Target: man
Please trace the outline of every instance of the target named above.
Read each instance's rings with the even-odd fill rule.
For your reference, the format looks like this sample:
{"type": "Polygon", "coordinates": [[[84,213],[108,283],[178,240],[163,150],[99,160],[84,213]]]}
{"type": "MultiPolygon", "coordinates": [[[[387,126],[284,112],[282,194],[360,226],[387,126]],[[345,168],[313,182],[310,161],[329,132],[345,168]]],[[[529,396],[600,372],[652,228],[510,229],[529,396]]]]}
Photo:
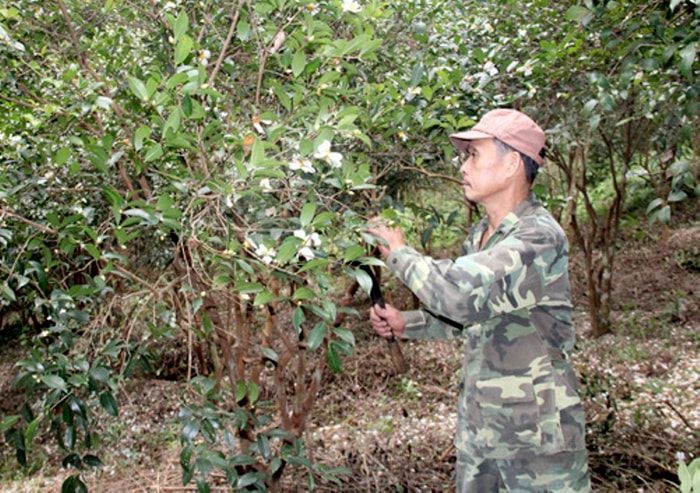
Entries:
{"type": "Polygon", "coordinates": [[[377,236],[388,268],[420,299],[423,309],[402,312],[391,306],[370,308],[370,321],[379,336],[424,339],[464,338],[465,350],[458,403],[456,484],[458,493],[523,492],[590,492],[590,483],[585,445],[585,418],[577,390],[576,375],[566,357],[573,349],[575,334],[571,314],[567,237],[557,222],[536,200],[530,189],[544,156],[545,134],[537,124],[521,112],[508,109],[490,110],[471,130],[450,135],[451,142],[466,155],[460,170],[466,199],[482,206],[485,218],[471,228],[461,256],[453,260],[435,260],[405,245],[401,229],[377,224],[369,231],[377,236]]]}

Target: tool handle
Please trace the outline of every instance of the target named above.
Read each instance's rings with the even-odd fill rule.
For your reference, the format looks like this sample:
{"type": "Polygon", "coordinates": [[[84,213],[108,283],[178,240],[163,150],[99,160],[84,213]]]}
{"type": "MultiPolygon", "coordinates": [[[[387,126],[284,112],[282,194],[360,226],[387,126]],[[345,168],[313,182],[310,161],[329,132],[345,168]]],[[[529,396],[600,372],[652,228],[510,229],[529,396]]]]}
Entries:
{"type": "Polygon", "coordinates": [[[393,337],[387,340],[393,365],[397,373],[406,373],[409,368],[402,351],[398,341],[393,337]]]}
{"type": "MultiPolygon", "coordinates": [[[[397,373],[404,373],[408,371],[408,366],[401,349],[399,342],[393,336],[387,340],[393,365],[397,373]]],[[[361,268],[370,276],[372,283],[369,295],[371,304],[373,305],[377,305],[382,308],[386,306],[385,301],[380,289],[378,280],[372,269],[369,265],[362,265],[361,268]]]]}

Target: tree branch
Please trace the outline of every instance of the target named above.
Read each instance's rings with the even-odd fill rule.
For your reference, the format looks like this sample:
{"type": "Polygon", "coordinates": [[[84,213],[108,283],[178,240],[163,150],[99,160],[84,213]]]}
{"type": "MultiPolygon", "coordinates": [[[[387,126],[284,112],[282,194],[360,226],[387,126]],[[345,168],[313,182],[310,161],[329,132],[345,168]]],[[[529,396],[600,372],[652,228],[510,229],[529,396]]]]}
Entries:
{"type": "Polygon", "coordinates": [[[208,81],[209,86],[212,86],[222,64],[229,46],[233,37],[243,5],[246,0],[239,0],[238,5],[233,18],[230,24],[227,36],[220,50],[215,64],[208,81]]]}

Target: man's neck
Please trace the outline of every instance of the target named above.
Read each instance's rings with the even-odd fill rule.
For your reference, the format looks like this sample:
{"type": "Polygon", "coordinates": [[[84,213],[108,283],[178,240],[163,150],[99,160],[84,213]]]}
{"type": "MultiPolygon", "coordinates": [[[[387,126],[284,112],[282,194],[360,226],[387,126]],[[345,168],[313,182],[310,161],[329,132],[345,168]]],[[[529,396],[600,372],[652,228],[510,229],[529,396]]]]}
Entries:
{"type": "Polygon", "coordinates": [[[528,197],[530,190],[526,188],[521,188],[516,191],[502,194],[482,204],[486,215],[488,219],[488,225],[487,232],[489,236],[501,223],[506,216],[511,212],[524,200],[528,197]]]}

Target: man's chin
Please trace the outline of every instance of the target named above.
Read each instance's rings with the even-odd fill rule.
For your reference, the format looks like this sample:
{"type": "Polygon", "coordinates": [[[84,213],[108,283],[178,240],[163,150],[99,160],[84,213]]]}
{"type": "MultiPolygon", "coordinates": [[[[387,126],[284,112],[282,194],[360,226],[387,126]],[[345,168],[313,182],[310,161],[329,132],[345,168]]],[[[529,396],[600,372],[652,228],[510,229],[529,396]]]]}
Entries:
{"type": "Polygon", "coordinates": [[[472,204],[476,204],[477,203],[474,199],[473,197],[473,193],[471,193],[471,189],[467,187],[464,187],[464,194],[465,198],[468,202],[472,204]]]}

